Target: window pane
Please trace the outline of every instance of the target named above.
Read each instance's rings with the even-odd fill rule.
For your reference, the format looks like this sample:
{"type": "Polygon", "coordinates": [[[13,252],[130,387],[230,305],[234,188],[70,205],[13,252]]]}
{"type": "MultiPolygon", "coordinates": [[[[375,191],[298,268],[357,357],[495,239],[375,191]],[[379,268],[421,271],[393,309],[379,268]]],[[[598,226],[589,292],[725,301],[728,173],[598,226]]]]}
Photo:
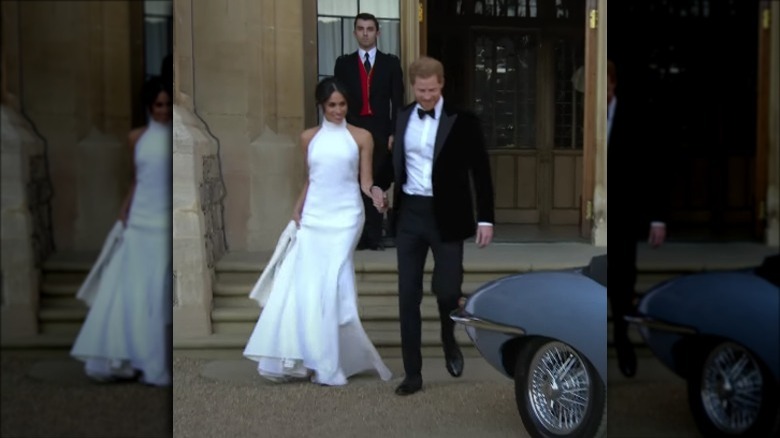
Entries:
{"type": "Polygon", "coordinates": [[[357,0],[318,0],[318,15],[350,16],[354,18],[358,13],[357,6],[357,0]]]}
{"type": "Polygon", "coordinates": [[[393,54],[400,57],[400,20],[379,20],[381,32],[380,33],[377,45],[379,50],[384,51],[382,52],[393,54]]]}
{"type": "Polygon", "coordinates": [[[171,54],[172,38],[170,33],[171,29],[171,18],[153,17],[145,17],[144,23],[145,45],[145,72],[147,77],[160,75],[163,60],[167,55],[171,54]]]}
{"type": "Polygon", "coordinates": [[[170,0],[165,1],[155,0],[146,0],[144,4],[144,12],[147,14],[157,15],[172,16],[172,1],[170,0]]]}
{"type": "Polygon", "coordinates": [[[318,71],[320,75],[333,75],[336,59],[342,54],[341,23],[341,19],[324,17],[318,17],[318,71]]]}
{"type": "Polygon", "coordinates": [[[475,110],[482,120],[488,145],[492,148],[536,148],[536,91],[537,47],[535,36],[530,34],[509,36],[481,35],[476,38],[475,43],[474,106],[475,110]]]}
{"type": "Polygon", "coordinates": [[[344,41],[342,54],[352,53],[358,49],[358,44],[355,37],[354,32],[354,18],[343,18],[343,41],[344,41]]]}
{"type": "Polygon", "coordinates": [[[365,12],[373,14],[378,18],[391,18],[400,19],[400,7],[399,0],[360,0],[360,12],[365,12]]]}
{"type": "Polygon", "coordinates": [[[583,108],[584,94],[574,86],[576,81],[581,81],[581,74],[584,67],[584,47],[579,39],[562,38],[555,41],[554,49],[555,55],[555,148],[581,149],[583,144],[583,108]]]}

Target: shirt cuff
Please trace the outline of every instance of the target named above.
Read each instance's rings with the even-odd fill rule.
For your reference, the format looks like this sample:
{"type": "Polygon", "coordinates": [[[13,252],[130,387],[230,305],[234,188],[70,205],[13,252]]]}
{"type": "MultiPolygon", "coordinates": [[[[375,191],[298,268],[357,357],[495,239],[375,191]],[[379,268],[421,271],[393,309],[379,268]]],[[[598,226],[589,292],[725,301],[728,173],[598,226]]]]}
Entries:
{"type": "Polygon", "coordinates": [[[651,227],[666,227],[666,226],[665,222],[658,221],[654,221],[650,223],[651,227]]]}
{"type": "Polygon", "coordinates": [[[481,226],[488,226],[492,227],[493,225],[492,223],[488,222],[478,222],[478,225],[481,226]]]}

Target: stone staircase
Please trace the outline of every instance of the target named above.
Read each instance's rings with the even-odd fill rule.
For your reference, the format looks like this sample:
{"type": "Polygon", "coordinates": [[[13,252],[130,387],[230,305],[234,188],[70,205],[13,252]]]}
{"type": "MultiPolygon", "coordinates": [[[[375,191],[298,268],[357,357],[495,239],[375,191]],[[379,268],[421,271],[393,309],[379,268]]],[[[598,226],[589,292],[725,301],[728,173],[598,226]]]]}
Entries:
{"type": "Polygon", "coordinates": [[[36,337],[21,339],[4,339],[3,348],[70,348],[74,341],[87,314],[88,308],[76,297],[79,287],[85,279],[97,255],[96,253],[59,253],[52,256],[43,264],[38,317],[39,333],[36,337]]]}
{"type": "MultiPolygon", "coordinates": [[[[262,311],[256,302],[248,298],[248,294],[261,273],[258,265],[247,262],[221,262],[217,268],[212,315],[214,338],[219,339],[221,348],[243,349],[262,311]]],[[[397,291],[397,275],[394,262],[356,269],[359,312],[363,326],[375,346],[386,354],[392,352],[400,354],[400,336],[397,291]]],[[[421,311],[423,322],[422,344],[427,350],[441,348],[438,312],[435,298],[430,289],[432,273],[429,268],[425,275],[424,296],[421,311]]],[[[472,293],[485,282],[513,273],[499,270],[472,271],[465,273],[463,289],[466,294],[472,293]]],[[[470,340],[461,327],[456,333],[456,337],[462,345],[470,345],[470,340]]],[[[182,341],[174,345],[184,348],[189,344],[194,348],[193,342],[182,341]]]]}
{"type": "MultiPolygon", "coordinates": [[[[248,298],[248,293],[259,276],[268,254],[228,253],[217,265],[212,314],[213,335],[203,338],[174,339],[174,349],[184,352],[219,350],[241,352],[261,312],[258,304],[248,298]]],[[[32,338],[3,340],[3,348],[70,348],[87,313],[87,307],[75,297],[97,254],[73,254],[55,254],[44,264],[39,315],[40,334],[32,338]]],[[[359,252],[356,256],[356,272],[361,320],[369,336],[384,356],[400,356],[400,337],[397,310],[397,276],[394,250],[383,252],[359,252]]],[[[582,266],[594,255],[604,250],[577,244],[550,244],[533,247],[518,245],[496,245],[497,250],[482,253],[466,250],[463,291],[468,295],[485,282],[518,272],[582,266]]],[[[640,294],[653,285],[669,278],[703,270],[743,267],[759,261],[772,249],[758,246],[748,255],[731,254],[729,258],[695,262],[681,262],[691,258],[691,254],[643,260],[640,254],[640,270],[637,288],[640,294]]],[[[422,305],[424,354],[440,356],[439,324],[435,298],[430,291],[433,261],[428,259],[424,284],[425,293],[422,305]]],[[[466,354],[477,354],[463,329],[459,327],[456,335],[466,354]]],[[[637,344],[643,344],[636,330],[630,330],[631,339],[637,344]]],[[[612,319],[608,314],[609,331],[608,336],[611,345],[612,319]]]]}

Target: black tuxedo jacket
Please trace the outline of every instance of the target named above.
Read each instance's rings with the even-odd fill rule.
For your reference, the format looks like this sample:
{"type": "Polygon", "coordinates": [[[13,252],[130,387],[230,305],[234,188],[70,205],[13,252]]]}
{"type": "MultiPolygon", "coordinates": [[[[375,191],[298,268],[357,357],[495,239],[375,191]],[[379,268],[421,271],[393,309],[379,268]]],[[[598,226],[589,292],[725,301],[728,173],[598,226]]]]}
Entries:
{"type": "Polygon", "coordinates": [[[653,116],[645,108],[637,106],[632,100],[618,96],[610,135],[608,141],[608,183],[611,187],[609,201],[609,221],[617,225],[610,227],[610,238],[637,239],[646,237],[652,221],[667,222],[671,191],[669,168],[666,162],[670,157],[664,150],[663,122],[660,117],[653,116]],[[623,232],[631,235],[621,236],[623,232]]]}
{"type": "Polygon", "coordinates": [[[360,59],[358,51],[350,54],[340,56],[335,63],[334,75],[347,89],[348,110],[347,117],[348,123],[368,130],[374,138],[376,151],[380,145],[385,151],[388,137],[392,134],[395,123],[397,113],[403,105],[403,79],[400,61],[396,56],[383,53],[377,50],[373,68],[374,72],[369,88],[369,102],[374,116],[360,116],[363,100],[360,76],[360,69],[363,69],[363,60],[360,59]]]}
{"type": "MultiPolygon", "coordinates": [[[[487,222],[494,223],[494,195],[488,155],[485,145],[480,121],[477,116],[470,112],[456,110],[445,104],[441,114],[434,146],[432,181],[435,221],[441,237],[443,241],[455,241],[467,239],[475,234],[476,222],[487,222]],[[471,185],[473,179],[476,198],[476,220],[475,222],[471,185]]],[[[402,188],[407,179],[406,167],[405,140],[406,130],[410,117],[418,117],[415,103],[409,105],[399,113],[394,136],[392,156],[388,158],[375,179],[375,184],[386,191],[394,181],[394,209],[403,215],[403,201],[402,188]]]]}

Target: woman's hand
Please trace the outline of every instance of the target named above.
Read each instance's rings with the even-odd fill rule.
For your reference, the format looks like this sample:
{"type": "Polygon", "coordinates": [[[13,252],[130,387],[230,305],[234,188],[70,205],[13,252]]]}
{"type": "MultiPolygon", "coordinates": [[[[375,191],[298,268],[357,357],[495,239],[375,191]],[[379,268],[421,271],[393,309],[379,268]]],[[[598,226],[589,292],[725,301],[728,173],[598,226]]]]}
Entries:
{"type": "Polygon", "coordinates": [[[375,207],[380,213],[384,213],[387,209],[388,205],[387,196],[379,187],[373,186],[370,190],[372,200],[375,207]]]}

